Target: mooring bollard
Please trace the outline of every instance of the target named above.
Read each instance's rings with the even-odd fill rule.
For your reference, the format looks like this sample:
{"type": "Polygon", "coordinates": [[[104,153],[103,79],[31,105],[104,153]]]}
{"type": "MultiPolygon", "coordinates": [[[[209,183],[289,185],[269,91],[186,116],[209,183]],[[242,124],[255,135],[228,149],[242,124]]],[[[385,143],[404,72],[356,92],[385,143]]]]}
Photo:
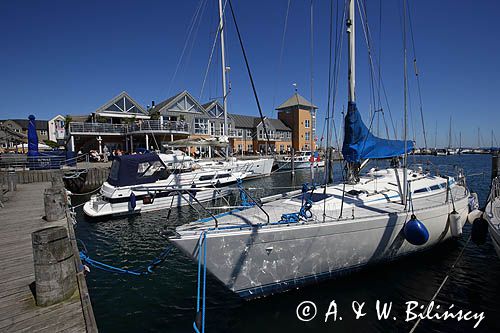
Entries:
{"type": "Polygon", "coordinates": [[[51,182],[52,186],[52,188],[64,188],[63,175],[61,172],[55,172],[52,176],[51,182]]]}
{"type": "Polygon", "coordinates": [[[65,190],[62,186],[58,188],[49,188],[45,189],[44,194],[44,201],[45,213],[46,221],[50,222],[60,220],[66,216],[66,195],[65,190]]]}
{"type": "Polygon", "coordinates": [[[9,169],[7,178],[8,186],[8,190],[9,192],[16,191],[17,189],[17,175],[14,169],[9,169]]]}
{"type": "Polygon", "coordinates": [[[36,304],[39,306],[47,306],[58,303],[71,297],[77,288],[75,263],[73,251],[68,236],[66,228],[61,226],[57,226],[39,230],[32,233],[32,240],[35,275],[35,284],[36,304]]]}

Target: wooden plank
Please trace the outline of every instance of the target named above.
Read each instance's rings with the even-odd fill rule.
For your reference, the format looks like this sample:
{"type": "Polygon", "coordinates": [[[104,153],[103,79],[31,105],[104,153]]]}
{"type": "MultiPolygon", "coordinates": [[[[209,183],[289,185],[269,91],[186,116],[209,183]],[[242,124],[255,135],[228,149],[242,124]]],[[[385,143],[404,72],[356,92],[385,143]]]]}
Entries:
{"type": "MultiPolygon", "coordinates": [[[[39,307],[35,305],[35,299],[31,292],[29,286],[34,280],[33,252],[31,242],[31,233],[41,228],[57,225],[69,226],[68,221],[65,219],[51,223],[45,222],[42,218],[44,212],[43,203],[43,191],[51,184],[38,181],[51,179],[52,171],[25,171],[18,173],[20,179],[24,178],[29,184],[18,184],[18,191],[12,193],[11,200],[7,201],[0,217],[0,264],[2,268],[0,272],[0,332],[97,332],[97,329],[84,276],[81,272],[77,275],[78,289],[70,299],[55,305],[47,307],[39,307]]],[[[72,246],[76,257],[78,257],[76,242],[72,240],[72,246]]],[[[70,229],[74,236],[73,226],[70,229]]]]}

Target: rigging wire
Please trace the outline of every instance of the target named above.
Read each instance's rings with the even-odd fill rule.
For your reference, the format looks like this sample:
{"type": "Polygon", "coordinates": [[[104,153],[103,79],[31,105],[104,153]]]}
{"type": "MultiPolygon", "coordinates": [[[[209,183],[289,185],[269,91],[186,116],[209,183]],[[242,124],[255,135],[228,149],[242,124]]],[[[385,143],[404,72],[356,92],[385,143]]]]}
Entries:
{"type": "Polygon", "coordinates": [[[310,3],[310,94],[311,108],[310,115],[311,113],[310,136],[310,146],[311,154],[312,156],[313,148],[314,138],[316,122],[314,105],[313,100],[314,71],[313,62],[314,64],[314,15],[314,11],[313,0],[311,0],[310,3]]]}
{"type": "MultiPolygon", "coordinates": [[[[369,49],[371,49],[371,45],[373,45],[373,41],[371,35],[370,29],[368,25],[363,22],[363,17],[367,18],[365,7],[363,3],[358,1],[358,7],[360,14],[361,19],[363,26],[363,32],[365,37],[365,41],[369,49]]],[[[378,78],[380,82],[378,89],[382,88],[382,89],[386,103],[387,109],[389,113],[389,117],[393,128],[395,137],[397,137],[396,132],[396,127],[393,120],[392,113],[390,108],[386,91],[384,83],[380,74],[379,74],[378,78]]],[[[377,59],[373,57],[373,55],[370,50],[369,50],[371,57],[371,64],[370,69],[374,76],[374,70],[373,68],[380,65],[380,58],[377,63],[377,59]]],[[[382,110],[382,107],[378,108],[382,110]]],[[[380,66],[379,68],[380,73],[380,66]]]]}
{"type": "Polygon", "coordinates": [[[325,221],[326,215],[326,197],[327,185],[329,180],[329,176],[331,172],[330,167],[334,166],[329,162],[332,157],[330,152],[328,155],[328,145],[330,142],[330,108],[331,92],[332,88],[330,83],[332,74],[332,55],[333,15],[333,0],[330,0],[330,11],[329,34],[329,45],[328,80],[327,107],[326,124],[327,144],[326,146],[328,159],[325,164],[325,173],[324,184],[325,184],[323,193],[325,197],[323,201],[323,221],[325,221]]]}
{"type": "Polygon", "coordinates": [[[196,22],[200,16],[200,12],[203,5],[206,1],[207,0],[200,0],[191,20],[189,25],[188,26],[188,31],[186,39],[178,61],[173,75],[170,81],[167,93],[167,95],[170,95],[172,86],[174,82],[181,64],[183,59],[191,37],[193,30],[196,24],[196,22]]]}
{"type": "Polygon", "coordinates": [[[286,34],[288,23],[289,12],[291,3],[291,0],[288,0],[285,17],[284,25],[282,34],[281,45],[278,63],[275,79],[274,86],[274,91],[272,104],[273,116],[274,118],[276,96],[277,84],[278,79],[281,77],[281,72],[282,62],[285,44],[286,34]]]}
{"type": "Polygon", "coordinates": [[[408,5],[407,12],[408,10],[408,17],[409,27],[412,44],[413,56],[413,60],[414,70],[416,78],[418,95],[419,101],[420,114],[424,141],[424,146],[426,150],[427,148],[427,138],[426,134],[424,117],[423,112],[423,107],[421,91],[420,82],[420,78],[417,65],[417,61],[415,44],[411,17],[411,12],[408,5]]]}
{"type": "MultiPolygon", "coordinates": [[[[220,31],[221,33],[221,28],[222,24],[221,23],[221,19],[219,19],[215,36],[211,49],[211,50],[204,77],[200,93],[199,98],[201,101],[203,95],[204,89],[209,72],[212,60],[219,36],[220,31]]],[[[227,0],[224,2],[223,11],[222,10],[224,16],[227,0]]]]}
{"type": "MultiPolygon", "coordinates": [[[[250,68],[248,60],[240,32],[236,19],[231,0],[228,0],[233,20],[236,30],[239,42],[244,58],[247,70],[251,84],[253,92],[259,112],[265,134],[268,147],[270,147],[270,139],[266,124],[265,119],[263,115],[262,110],[255,86],[252,74],[250,68]]],[[[275,154],[275,150],[272,150],[273,155],[275,154]]]]}

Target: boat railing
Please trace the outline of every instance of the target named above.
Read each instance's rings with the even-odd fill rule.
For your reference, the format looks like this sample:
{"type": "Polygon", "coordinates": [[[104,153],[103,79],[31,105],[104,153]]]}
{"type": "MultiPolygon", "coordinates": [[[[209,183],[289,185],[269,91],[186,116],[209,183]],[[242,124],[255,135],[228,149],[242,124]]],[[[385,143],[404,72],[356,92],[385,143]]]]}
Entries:
{"type": "Polygon", "coordinates": [[[267,224],[271,223],[270,222],[270,217],[269,215],[259,202],[254,199],[248,192],[244,187],[240,187],[239,190],[245,193],[248,199],[249,198],[266,216],[267,220],[267,224]]]}
{"type": "Polygon", "coordinates": [[[214,221],[215,223],[215,228],[219,228],[218,227],[219,222],[216,216],[199,201],[192,193],[188,191],[174,190],[174,191],[178,192],[179,195],[185,199],[190,206],[192,208],[196,210],[196,209],[189,200],[186,200],[183,195],[185,193],[187,193],[191,199],[197,203],[203,210],[209,214],[214,221]]]}

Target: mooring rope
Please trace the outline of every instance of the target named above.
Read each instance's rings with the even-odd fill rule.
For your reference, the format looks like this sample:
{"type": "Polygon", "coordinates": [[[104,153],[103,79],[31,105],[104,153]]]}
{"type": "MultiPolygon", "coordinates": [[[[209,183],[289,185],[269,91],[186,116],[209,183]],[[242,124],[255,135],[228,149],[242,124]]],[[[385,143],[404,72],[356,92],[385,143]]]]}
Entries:
{"type": "MultiPolygon", "coordinates": [[[[430,305],[436,298],[445,284],[448,280],[452,272],[462,257],[464,252],[468,245],[471,238],[472,233],[468,238],[465,244],[457,258],[453,264],[448,271],[445,277],[441,283],[439,287],[431,299],[428,303],[424,310],[424,312],[426,312],[430,305]]],[[[412,328],[409,332],[409,333],[413,333],[421,322],[420,316],[412,328]]]]}
{"type": "Polygon", "coordinates": [[[169,244],[164,250],[145,267],[135,270],[122,268],[110,265],[93,259],[89,257],[87,253],[87,249],[83,241],[78,240],[82,245],[83,249],[79,253],[80,258],[83,263],[91,267],[112,273],[124,274],[128,274],[138,276],[152,274],[155,268],[159,265],[165,261],[168,255],[173,249],[173,245],[169,244]]]}

